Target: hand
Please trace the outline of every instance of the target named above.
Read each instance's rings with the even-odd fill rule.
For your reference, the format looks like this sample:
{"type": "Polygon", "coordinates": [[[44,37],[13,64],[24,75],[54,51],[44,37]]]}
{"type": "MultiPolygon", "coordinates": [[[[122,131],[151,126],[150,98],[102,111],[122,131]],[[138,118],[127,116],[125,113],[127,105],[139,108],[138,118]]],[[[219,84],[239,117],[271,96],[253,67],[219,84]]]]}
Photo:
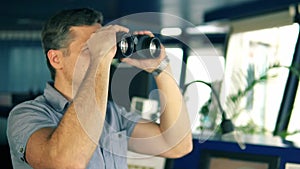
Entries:
{"type": "Polygon", "coordinates": [[[129,29],[125,27],[118,25],[109,25],[101,28],[91,35],[87,42],[87,48],[89,49],[91,56],[91,62],[94,62],[101,57],[108,57],[112,59],[115,55],[116,51],[116,33],[119,32],[129,32],[129,29]]]}
{"type": "MultiPolygon", "coordinates": [[[[161,62],[166,56],[166,54],[165,49],[163,45],[161,45],[161,49],[159,57],[155,58],[143,59],[134,59],[129,57],[127,58],[122,58],[121,61],[129,64],[136,67],[146,71],[150,73],[153,72],[154,68],[155,70],[161,62]]],[[[133,33],[133,34],[138,35],[147,35],[151,37],[154,37],[153,33],[149,31],[138,31],[133,33]]]]}

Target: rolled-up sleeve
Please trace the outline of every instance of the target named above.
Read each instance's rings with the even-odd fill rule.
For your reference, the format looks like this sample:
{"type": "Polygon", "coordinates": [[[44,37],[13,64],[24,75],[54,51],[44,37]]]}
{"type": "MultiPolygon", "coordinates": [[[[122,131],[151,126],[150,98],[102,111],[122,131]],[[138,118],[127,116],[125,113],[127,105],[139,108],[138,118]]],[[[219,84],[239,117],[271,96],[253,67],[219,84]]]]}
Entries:
{"type": "Polygon", "coordinates": [[[112,104],[113,104],[114,109],[114,113],[117,114],[121,127],[120,125],[121,130],[126,130],[127,139],[128,138],[130,137],[137,122],[139,122],[142,117],[138,114],[134,112],[128,112],[124,107],[116,105],[117,104],[111,103],[112,104]]]}
{"type": "Polygon", "coordinates": [[[11,155],[18,160],[25,162],[25,153],[27,142],[29,138],[33,133],[39,129],[46,127],[54,127],[55,125],[47,113],[43,108],[39,107],[35,107],[28,102],[26,102],[15,107],[10,113],[8,118],[7,131],[7,135],[9,144],[11,151],[11,155]]]}

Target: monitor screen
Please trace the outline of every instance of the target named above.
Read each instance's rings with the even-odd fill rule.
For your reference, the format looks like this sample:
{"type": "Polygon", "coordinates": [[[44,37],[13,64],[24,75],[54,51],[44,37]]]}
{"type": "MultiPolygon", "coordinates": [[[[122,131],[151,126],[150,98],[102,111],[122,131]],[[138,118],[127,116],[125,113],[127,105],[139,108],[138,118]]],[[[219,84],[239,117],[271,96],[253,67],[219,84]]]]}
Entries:
{"type": "Polygon", "coordinates": [[[274,169],[279,167],[279,157],[275,156],[266,155],[254,154],[237,152],[233,152],[214,150],[202,150],[201,153],[200,168],[203,169],[225,169],[223,168],[232,169],[274,169]]]}
{"type": "Polygon", "coordinates": [[[176,47],[169,45],[167,45],[165,49],[170,61],[170,65],[172,70],[173,76],[175,79],[178,85],[180,85],[182,66],[183,56],[183,52],[182,48],[176,47]]]}
{"type": "Polygon", "coordinates": [[[226,158],[218,158],[214,157],[210,159],[210,169],[222,169],[226,168],[237,169],[243,168],[252,169],[269,169],[268,164],[259,162],[246,161],[234,159],[226,158]]]}

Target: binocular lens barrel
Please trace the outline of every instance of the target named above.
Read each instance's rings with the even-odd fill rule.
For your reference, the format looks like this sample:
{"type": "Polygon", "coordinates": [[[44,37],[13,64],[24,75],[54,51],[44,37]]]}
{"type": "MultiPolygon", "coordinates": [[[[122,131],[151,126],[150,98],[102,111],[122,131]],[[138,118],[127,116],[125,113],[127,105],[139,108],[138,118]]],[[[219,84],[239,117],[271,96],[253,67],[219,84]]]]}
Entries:
{"type": "Polygon", "coordinates": [[[159,56],[160,54],[160,46],[161,44],[159,39],[155,37],[151,37],[147,35],[132,35],[128,33],[118,33],[117,36],[117,57],[120,58],[130,57],[138,59],[155,58],[159,56]]]}
{"type": "Polygon", "coordinates": [[[134,44],[133,39],[131,35],[126,33],[121,33],[123,34],[117,34],[117,54],[120,55],[120,54],[124,57],[128,57],[132,55],[134,48],[134,44]]]}

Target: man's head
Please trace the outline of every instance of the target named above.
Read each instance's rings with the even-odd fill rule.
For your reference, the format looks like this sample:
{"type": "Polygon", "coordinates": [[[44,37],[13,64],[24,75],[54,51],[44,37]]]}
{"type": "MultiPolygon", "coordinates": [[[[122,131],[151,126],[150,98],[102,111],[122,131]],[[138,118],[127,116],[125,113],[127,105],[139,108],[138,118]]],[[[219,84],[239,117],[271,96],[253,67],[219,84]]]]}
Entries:
{"type": "Polygon", "coordinates": [[[49,50],[60,50],[64,51],[64,55],[68,55],[69,51],[68,48],[74,37],[70,28],[78,26],[89,26],[97,24],[102,24],[103,17],[101,13],[92,9],[86,8],[82,8],[80,9],[76,9],[64,10],[51,17],[45,24],[42,30],[41,36],[42,38],[42,44],[47,60],[47,64],[51,74],[51,78],[54,80],[55,79],[56,71],[51,64],[48,58],[48,54],[49,50]]]}

